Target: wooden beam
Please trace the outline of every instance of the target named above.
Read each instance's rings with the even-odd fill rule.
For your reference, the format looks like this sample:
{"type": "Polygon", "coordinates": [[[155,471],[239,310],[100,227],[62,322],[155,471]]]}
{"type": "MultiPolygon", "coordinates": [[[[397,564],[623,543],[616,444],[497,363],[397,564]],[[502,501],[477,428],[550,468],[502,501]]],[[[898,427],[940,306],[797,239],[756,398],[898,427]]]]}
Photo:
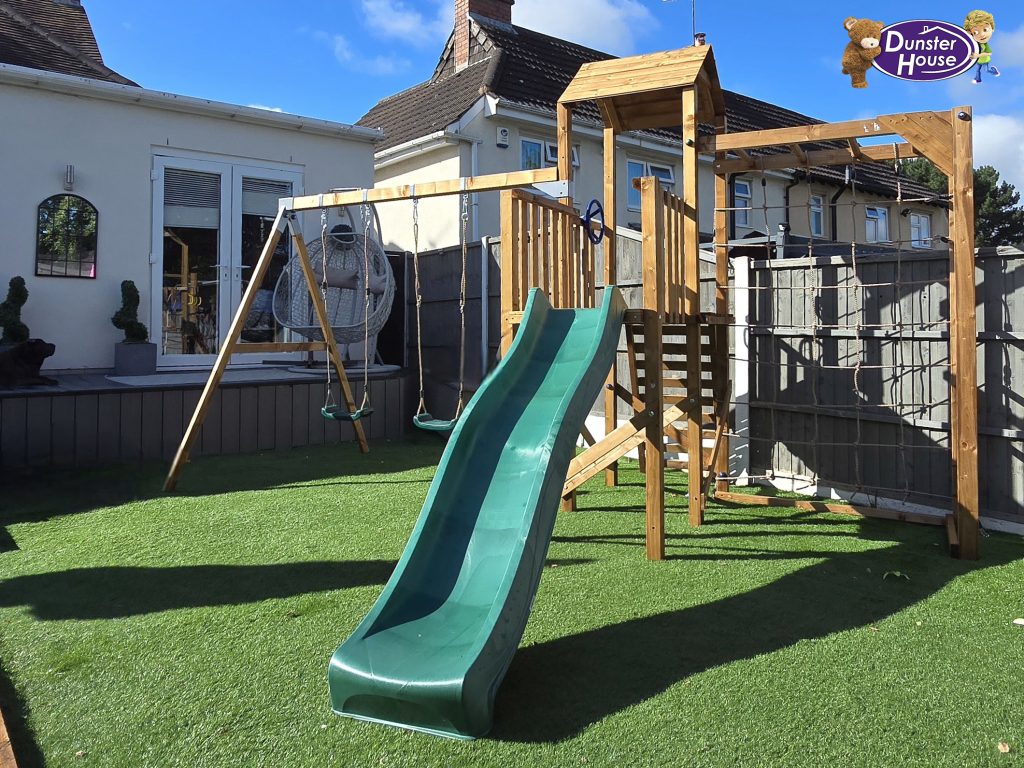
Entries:
{"type": "Polygon", "coordinates": [[[954,109],[950,114],[952,145],[946,148],[946,157],[952,169],[949,179],[954,214],[950,222],[951,256],[951,289],[950,346],[955,348],[955,355],[951,355],[951,409],[955,416],[955,437],[952,447],[956,476],[954,506],[960,559],[977,560],[980,523],[980,505],[978,463],[978,397],[975,244],[972,109],[966,106],[954,109]]]}
{"type": "Polygon", "coordinates": [[[815,143],[824,141],[841,140],[890,135],[899,133],[890,126],[884,125],[880,118],[829,123],[813,124],[725,134],[702,138],[698,145],[701,152],[712,153],[719,151],[735,151],[739,149],[751,149],[798,143],[815,143]]]}
{"type": "Polygon", "coordinates": [[[272,226],[271,233],[262,251],[226,337],[220,347],[214,365],[174,457],[163,487],[166,493],[175,490],[180,475],[188,461],[191,448],[198,437],[207,412],[237,344],[258,291],[269,268],[278,244],[288,224],[284,211],[279,211],[272,226]]]}
{"type": "Polygon", "coordinates": [[[797,509],[816,512],[830,513],[938,526],[944,526],[944,518],[940,516],[852,505],[843,503],[798,499],[730,492],[720,492],[715,495],[717,500],[754,506],[768,506],[797,509]]]}
{"type": "Polygon", "coordinates": [[[701,424],[702,419],[701,366],[700,279],[699,185],[698,180],[699,158],[697,146],[698,134],[698,107],[696,90],[688,89],[683,92],[681,103],[683,148],[682,153],[682,175],[683,237],[682,248],[683,270],[683,312],[686,318],[686,355],[688,384],[687,421],[688,454],[697,458],[689,467],[689,520],[691,525],[698,526],[703,523],[705,501],[703,483],[701,424]]]}
{"type": "Polygon", "coordinates": [[[951,514],[945,517],[945,524],[947,536],[948,549],[951,557],[960,558],[960,545],[959,536],[957,530],[955,515],[951,514]]]}
{"type": "Polygon", "coordinates": [[[862,160],[868,159],[864,152],[862,147],[856,139],[851,138],[847,140],[850,151],[857,159],[862,160]]]}
{"type": "MultiPolygon", "coordinates": [[[[947,115],[933,112],[919,112],[880,116],[877,120],[893,133],[897,133],[913,145],[918,152],[928,158],[935,166],[948,175],[953,174],[953,161],[950,155],[950,148],[953,144],[953,128],[947,115]]],[[[893,160],[893,154],[889,146],[889,160],[893,160]]]]}
{"type": "Polygon", "coordinates": [[[794,143],[789,145],[788,145],[791,152],[802,164],[806,164],[808,159],[805,151],[801,148],[799,144],[794,143]]]}
{"type": "Polygon", "coordinates": [[[664,211],[662,187],[655,177],[645,177],[642,182],[641,193],[643,305],[647,311],[644,315],[644,369],[648,384],[645,390],[645,412],[650,419],[645,432],[644,447],[646,462],[646,551],[649,560],[663,560],[665,555],[664,458],[664,445],[662,421],[663,409],[662,390],[660,386],[662,350],[662,326],[664,314],[664,211]]]}
{"type": "Polygon", "coordinates": [[[513,293],[513,273],[515,268],[514,253],[513,211],[514,201],[512,192],[507,190],[502,192],[500,202],[501,267],[500,272],[500,288],[502,321],[500,343],[500,353],[503,358],[512,344],[515,320],[510,315],[515,312],[521,313],[523,308],[515,305],[513,293]]]}
{"type": "Polygon", "coordinates": [[[546,169],[514,172],[397,186],[295,197],[290,199],[286,206],[289,211],[316,210],[362,204],[427,198],[460,193],[477,193],[529,186],[533,184],[559,181],[559,168],[546,169]]]}
{"type": "MultiPolygon", "coordinates": [[[[841,165],[862,162],[892,162],[894,158],[893,145],[860,147],[860,153],[856,154],[850,149],[808,150],[804,152],[805,160],[790,152],[753,157],[748,154],[746,158],[716,159],[714,166],[715,173],[741,173],[753,170],[777,170],[790,168],[841,165]]],[[[896,151],[901,159],[912,159],[923,156],[914,146],[905,142],[896,142],[896,151]]]]}
{"type": "Polygon", "coordinates": [[[614,103],[611,99],[600,99],[597,103],[605,125],[605,129],[612,129],[614,133],[619,133],[623,132],[623,127],[614,103]]]}
{"type": "MultiPolygon", "coordinates": [[[[613,126],[604,128],[603,141],[604,179],[604,219],[606,233],[604,243],[604,284],[608,286],[617,284],[617,199],[618,195],[616,141],[617,129],[613,126]]],[[[606,391],[604,404],[605,414],[605,434],[610,434],[617,429],[618,419],[614,392],[606,391]]],[[[615,487],[618,483],[618,464],[614,463],[608,467],[605,476],[606,487],[615,487]]],[[[618,365],[617,354],[609,373],[607,383],[614,385],[617,381],[618,365]]]]}
{"type": "MultiPolygon", "coordinates": [[[[558,176],[560,180],[572,182],[573,177],[572,152],[572,130],[573,114],[570,106],[559,103],[557,109],[558,176]]],[[[574,198],[570,195],[559,200],[563,205],[572,206],[574,198]]]]}

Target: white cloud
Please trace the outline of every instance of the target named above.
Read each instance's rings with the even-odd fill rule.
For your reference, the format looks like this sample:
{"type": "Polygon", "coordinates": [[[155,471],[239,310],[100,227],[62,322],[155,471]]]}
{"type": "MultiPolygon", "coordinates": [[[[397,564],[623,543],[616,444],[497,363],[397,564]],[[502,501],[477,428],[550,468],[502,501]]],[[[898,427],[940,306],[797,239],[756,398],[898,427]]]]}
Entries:
{"type": "Polygon", "coordinates": [[[264,110],[272,112],[281,113],[284,111],[281,107],[268,106],[260,104],[248,104],[247,106],[251,108],[264,110]]]}
{"type": "Polygon", "coordinates": [[[371,33],[379,37],[400,40],[418,47],[431,47],[446,39],[453,29],[454,17],[454,4],[449,0],[433,0],[428,4],[433,7],[426,13],[414,7],[406,0],[360,0],[367,28],[371,33]]]}
{"type": "MultiPolygon", "coordinates": [[[[513,9],[513,20],[518,25],[616,55],[629,55],[636,52],[638,34],[656,27],[658,23],[649,9],[636,0],[518,0],[513,9]]],[[[684,45],[689,44],[689,39],[680,42],[684,45]]]]}
{"type": "Polygon", "coordinates": [[[392,75],[408,69],[411,64],[409,60],[401,57],[384,55],[368,56],[364,55],[354,48],[346,36],[339,34],[332,34],[322,31],[316,31],[311,34],[316,39],[330,47],[337,61],[348,69],[354,71],[375,76],[383,76],[392,75]]]}
{"type": "Polygon", "coordinates": [[[991,165],[999,172],[1002,180],[1009,182],[1024,193],[1024,115],[974,114],[974,142],[975,166],[991,165]]]}
{"type": "Polygon", "coordinates": [[[1018,67],[1024,66],[1024,24],[1014,30],[1004,32],[998,27],[992,38],[993,59],[992,63],[997,66],[1018,67]]]}

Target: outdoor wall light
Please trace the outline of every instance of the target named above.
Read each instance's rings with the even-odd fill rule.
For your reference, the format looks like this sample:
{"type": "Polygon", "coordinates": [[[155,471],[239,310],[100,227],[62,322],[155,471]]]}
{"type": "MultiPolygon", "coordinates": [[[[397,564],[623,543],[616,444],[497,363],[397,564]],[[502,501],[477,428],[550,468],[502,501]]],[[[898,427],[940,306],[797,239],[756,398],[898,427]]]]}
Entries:
{"type": "Polygon", "coordinates": [[[73,164],[69,164],[65,167],[63,183],[63,187],[65,191],[72,191],[74,187],[75,177],[75,168],[73,164]]]}

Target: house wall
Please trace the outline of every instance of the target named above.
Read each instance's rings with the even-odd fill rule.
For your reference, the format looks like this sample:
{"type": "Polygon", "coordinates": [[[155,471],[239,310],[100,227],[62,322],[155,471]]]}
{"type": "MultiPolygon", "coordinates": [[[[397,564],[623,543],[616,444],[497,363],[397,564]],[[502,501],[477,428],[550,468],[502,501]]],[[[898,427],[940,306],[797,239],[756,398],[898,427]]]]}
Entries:
{"type": "MultiPolygon", "coordinates": [[[[377,185],[509,172],[521,168],[520,141],[525,138],[555,143],[556,137],[553,119],[520,119],[480,109],[459,130],[468,140],[477,142],[478,168],[472,170],[468,141],[458,153],[454,149],[422,155],[377,171],[377,185]],[[497,129],[507,128],[511,137],[507,148],[497,147],[497,129]],[[448,162],[458,154],[462,157],[461,164],[448,162]]],[[[735,238],[765,233],[767,216],[767,234],[778,235],[780,225],[788,221],[793,235],[809,236],[807,204],[809,194],[823,194],[828,202],[838,188],[815,184],[810,192],[804,182],[791,186],[793,178],[784,172],[770,171],[763,175],[767,184],[761,185],[762,174],[737,174],[735,178],[750,181],[752,197],[747,226],[736,225],[735,238]],[[785,209],[787,186],[790,194],[790,210],[785,209]]],[[[904,241],[909,250],[910,219],[898,215],[903,208],[931,215],[932,234],[935,238],[948,234],[948,218],[942,209],[918,203],[897,206],[895,200],[858,191],[856,211],[852,210],[853,194],[847,191],[839,198],[838,241],[866,241],[865,205],[878,204],[889,208],[890,239],[904,241]]],[[[627,163],[636,160],[672,166],[675,178],[674,191],[681,195],[681,161],[678,149],[647,140],[638,146],[620,139],[616,159],[618,179],[618,225],[640,227],[640,211],[629,209],[627,163]]],[[[576,203],[582,210],[591,199],[604,200],[603,175],[603,141],[589,132],[575,130],[574,141],[580,155],[580,167],[575,169],[576,203]]],[[[699,215],[701,233],[714,232],[715,178],[710,157],[702,157],[699,175],[700,210],[699,215]]],[[[500,235],[500,194],[486,193],[477,196],[478,231],[474,238],[500,235]]],[[[436,203],[441,221],[431,222],[431,248],[445,248],[458,243],[458,213],[447,210],[444,203],[436,203]]],[[[396,219],[386,232],[398,242],[408,241],[410,224],[396,219]]],[[[825,238],[832,238],[830,211],[825,207],[825,238]]],[[[945,248],[937,239],[933,247],[945,248]]]]}
{"type": "MultiPolygon", "coordinates": [[[[428,152],[390,165],[377,171],[375,186],[382,187],[416,184],[459,177],[469,174],[468,165],[469,147],[461,142],[438,147],[428,152]]],[[[425,199],[419,202],[419,248],[421,252],[460,243],[461,199],[459,194],[425,199]]],[[[377,205],[385,246],[390,249],[413,251],[413,205],[411,201],[398,201],[377,205]]]]}
{"type": "MultiPolygon", "coordinates": [[[[269,162],[302,173],[305,191],[316,192],[340,186],[368,186],[373,180],[373,145],[365,140],[324,135],[148,106],[18,85],[0,79],[0,103],[4,121],[0,139],[4,184],[0,185],[0,228],[5,233],[0,260],[0,291],[13,275],[25,276],[30,296],[22,314],[33,335],[55,343],[58,350],[45,367],[52,369],[108,368],[113,365],[114,344],[122,337],[109,320],[120,304],[120,281],[132,279],[141,292],[140,318],[148,324],[152,314],[151,271],[162,265],[150,265],[153,201],[151,174],[155,154],[193,153],[197,158],[216,154],[254,167],[269,162]],[[88,199],[98,210],[97,279],[35,277],[37,207],[44,199],[61,192],[65,165],[75,165],[74,193],[88,199]]],[[[319,215],[305,216],[306,233],[319,229],[319,215]]]]}
{"type": "Polygon", "coordinates": [[[824,222],[824,238],[841,242],[866,242],[866,206],[875,205],[888,209],[889,232],[890,241],[906,250],[911,250],[911,218],[900,216],[901,210],[930,215],[933,242],[921,250],[946,250],[949,246],[937,238],[947,236],[949,232],[947,212],[942,208],[917,202],[898,204],[894,198],[868,194],[859,190],[854,194],[847,190],[838,198],[836,216],[837,234],[832,232],[831,214],[828,204],[838,189],[822,185],[808,185],[802,182],[790,189],[791,232],[806,238],[810,233],[808,213],[809,196],[822,195],[825,199],[824,222]]]}

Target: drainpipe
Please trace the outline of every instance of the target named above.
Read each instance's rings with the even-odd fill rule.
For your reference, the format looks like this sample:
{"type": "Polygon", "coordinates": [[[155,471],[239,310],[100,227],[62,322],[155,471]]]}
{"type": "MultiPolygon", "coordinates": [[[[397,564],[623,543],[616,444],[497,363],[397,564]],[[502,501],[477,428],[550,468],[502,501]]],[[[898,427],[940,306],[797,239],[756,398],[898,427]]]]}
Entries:
{"type": "Polygon", "coordinates": [[[481,345],[480,349],[481,357],[481,383],[488,373],[489,361],[489,279],[490,247],[491,239],[488,235],[481,239],[481,345]]]}
{"type": "Polygon", "coordinates": [[[851,179],[851,166],[847,165],[845,168],[845,177],[844,186],[838,189],[834,196],[830,200],[830,212],[831,238],[832,242],[838,242],[838,215],[837,204],[840,198],[850,183],[851,179]]]}

